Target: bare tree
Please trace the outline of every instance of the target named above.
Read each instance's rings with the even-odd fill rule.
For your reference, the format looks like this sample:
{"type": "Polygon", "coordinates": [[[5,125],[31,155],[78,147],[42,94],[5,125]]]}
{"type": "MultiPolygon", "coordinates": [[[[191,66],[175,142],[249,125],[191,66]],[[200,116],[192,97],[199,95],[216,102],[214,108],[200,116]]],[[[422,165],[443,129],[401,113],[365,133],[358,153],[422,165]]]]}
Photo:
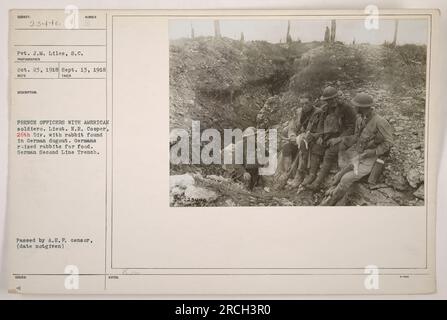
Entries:
{"type": "Polygon", "coordinates": [[[335,42],[336,34],[336,20],[334,19],[332,20],[331,21],[331,27],[330,38],[330,42],[333,43],[335,42]]]}
{"type": "Polygon", "coordinates": [[[326,26],[324,38],[324,42],[327,43],[329,43],[330,39],[330,31],[328,27],[329,26],[326,26]]]}
{"type": "Polygon", "coordinates": [[[395,26],[393,39],[392,46],[396,46],[397,42],[398,29],[399,25],[399,21],[397,18],[395,21],[395,26]]]}
{"type": "Polygon", "coordinates": [[[192,22],[190,26],[191,28],[191,38],[194,39],[195,37],[195,33],[194,29],[192,25],[192,22]]]}
{"type": "Polygon", "coordinates": [[[292,38],[290,34],[290,20],[288,20],[287,32],[286,37],[286,41],[287,43],[291,43],[292,42],[292,38]]]}
{"type": "Polygon", "coordinates": [[[240,41],[243,42],[244,42],[245,39],[244,34],[245,33],[241,32],[240,41]]]}
{"type": "Polygon", "coordinates": [[[214,20],[214,30],[215,36],[216,38],[220,38],[221,37],[220,22],[219,20],[214,20]]]}

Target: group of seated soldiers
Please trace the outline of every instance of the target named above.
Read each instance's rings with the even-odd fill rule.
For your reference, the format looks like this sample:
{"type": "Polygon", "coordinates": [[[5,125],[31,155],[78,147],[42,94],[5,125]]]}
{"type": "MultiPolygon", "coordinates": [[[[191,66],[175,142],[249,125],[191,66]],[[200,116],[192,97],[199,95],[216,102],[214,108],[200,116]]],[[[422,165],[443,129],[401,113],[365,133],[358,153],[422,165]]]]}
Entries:
{"type": "MultiPolygon", "coordinates": [[[[375,111],[373,97],[365,93],[359,93],[350,101],[345,101],[339,91],[333,87],[329,86],[324,89],[318,103],[314,103],[308,95],[300,96],[299,105],[293,119],[289,121],[284,133],[284,141],[280,149],[275,187],[278,191],[287,188],[306,189],[316,191],[320,190],[332,169],[336,168],[337,172],[330,182],[330,186],[326,191],[326,196],[321,205],[337,205],[353,184],[371,173],[376,163],[383,163],[383,158],[388,154],[393,142],[393,129],[389,123],[375,111]]],[[[258,181],[257,166],[243,166],[241,176],[250,190],[258,181]]]]}

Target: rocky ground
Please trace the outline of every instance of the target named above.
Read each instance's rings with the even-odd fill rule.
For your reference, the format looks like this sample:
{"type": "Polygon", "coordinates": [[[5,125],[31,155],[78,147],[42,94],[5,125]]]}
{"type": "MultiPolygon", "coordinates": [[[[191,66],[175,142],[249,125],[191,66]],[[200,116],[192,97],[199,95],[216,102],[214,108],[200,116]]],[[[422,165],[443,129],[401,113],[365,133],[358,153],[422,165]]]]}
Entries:
{"type": "MultiPolygon", "coordinates": [[[[260,42],[244,43],[228,39],[214,40],[206,38],[179,42],[171,45],[171,65],[170,120],[171,128],[188,128],[191,120],[201,120],[203,128],[242,128],[252,126],[283,129],[295,111],[299,94],[306,91],[317,97],[323,86],[334,85],[342,91],[345,99],[349,100],[358,92],[366,92],[372,95],[377,103],[377,112],[384,117],[393,125],[395,142],[379,182],[373,186],[365,182],[358,183],[346,200],[345,205],[424,205],[424,156],[425,82],[421,80],[424,71],[423,48],[398,49],[381,46],[336,44],[329,47],[318,43],[289,45],[260,42]],[[412,79],[405,78],[410,71],[412,79]]],[[[291,190],[275,191],[270,178],[265,178],[262,185],[249,192],[240,184],[225,177],[219,166],[171,166],[171,205],[176,206],[310,206],[318,204],[322,200],[324,192],[314,193],[304,190],[291,190]]]]}

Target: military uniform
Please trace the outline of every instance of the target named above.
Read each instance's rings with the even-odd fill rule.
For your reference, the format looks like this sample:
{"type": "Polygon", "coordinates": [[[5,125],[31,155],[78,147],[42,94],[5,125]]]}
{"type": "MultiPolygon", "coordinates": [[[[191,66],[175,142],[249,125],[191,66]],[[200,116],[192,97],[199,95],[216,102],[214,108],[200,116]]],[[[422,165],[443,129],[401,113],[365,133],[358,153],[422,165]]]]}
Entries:
{"type": "MultiPolygon", "coordinates": [[[[334,108],[327,105],[323,106],[318,119],[316,132],[313,136],[317,142],[313,144],[311,151],[313,159],[311,161],[319,165],[321,157],[322,159],[321,167],[316,177],[317,167],[310,168],[309,176],[304,180],[303,184],[314,190],[318,188],[328,174],[333,165],[337,163],[339,147],[339,143],[329,144],[331,139],[352,135],[354,131],[356,119],[356,114],[352,107],[344,102],[338,101],[334,108]]],[[[330,93],[335,89],[331,87],[327,87],[323,93],[323,98],[327,91],[330,93]]],[[[335,98],[337,96],[329,96],[329,99],[335,98]]]]}
{"type": "Polygon", "coordinates": [[[259,170],[260,166],[256,158],[256,147],[255,150],[255,154],[248,154],[247,145],[247,137],[255,135],[256,128],[250,127],[245,130],[243,135],[243,139],[239,141],[235,144],[231,144],[224,148],[223,153],[228,153],[228,155],[234,155],[236,151],[240,148],[243,150],[243,158],[242,164],[230,163],[232,164],[224,164],[222,167],[233,180],[239,181],[243,182],[245,186],[248,190],[252,190],[256,185],[260,179],[259,170]]]}
{"type": "Polygon", "coordinates": [[[296,141],[296,137],[305,132],[311,119],[313,115],[317,109],[315,107],[311,107],[313,108],[306,112],[301,108],[298,109],[296,117],[292,119],[287,128],[287,132],[288,140],[284,145],[282,150],[284,156],[290,156],[293,158],[295,157],[298,151],[299,147],[297,144],[291,141],[292,140],[296,141]]]}
{"type": "MultiPolygon", "coordinates": [[[[341,144],[342,149],[347,149],[340,151],[340,157],[339,162],[341,167],[347,167],[346,172],[342,172],[342,176],[338,178],[338,184],[332,192],[331,196],[325,204],[329,205],[333,205],[346,193],[353,183],[359,180],[370,173],[374,165],[378,158],[387,154],[393,144],[393,128],[387,121],[371,109],[365,116],[358,115],[356,122],[354,135],[345,137],[341,144]]],[[[372,98],[364,94],[359,94],[352,100],[360,107],[370,107],[372,104],[372,98]]]]}
{"type": "Polygon", "coordinates": [[[287,182],[289,176],[293,176],[298,164],[298,168],[301,163],[300,150],[302,147],[297,141],[297,137],[302,137],[313,118],[317,108],[312,105],[307,111],[302,107],[298,108],[295,117],[290,121],[283,134],[287,136],[287,141],[282,145],[277,178],[278,179],[277,186],[278,189],[282,189],[287,182]]]}
{"type": "Polygon", "coordinates": [[[301,184],[308,170],[315,173],[319,167],[321,155],[319,152],[319,147],[317,146],[318,126],[323,115],[323,110],[318,107],[313,107],[312,113],[307,122],[305,128],[303,128],[297,139],[297,144],[299,152],[298,155],[298,163],[297,172],[293,182],[293,186],[296,187],[301,184]]]}

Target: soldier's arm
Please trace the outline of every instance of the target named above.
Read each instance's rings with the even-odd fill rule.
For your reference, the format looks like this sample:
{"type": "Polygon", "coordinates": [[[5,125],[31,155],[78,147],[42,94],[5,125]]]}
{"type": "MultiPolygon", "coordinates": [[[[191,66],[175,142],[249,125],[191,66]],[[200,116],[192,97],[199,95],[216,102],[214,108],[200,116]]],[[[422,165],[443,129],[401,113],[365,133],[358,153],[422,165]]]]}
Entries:
{"type": "Polygon", "coordinates": [[[346,146],[344,147],[349,147],[351,146],[358,141],[358,138],[360,134],[360,125],[362,120],[360,116],[356,115],[356,119],[355,123],[354,134],[342,136],[342,143],[346,146]]]}
{"type": "Polygon", "coordinates": [[[296,120],[294,119],[292,119],[289,124],[288,128],[288,132],[287,135],[290,139],[293,136],[295,136],[296,138],[298,130],[297,129],[296,120]]]}
{"type": "Polygon", "coordinates": [[[388,152],[392,146],[394,142],[393,141],[393,128],[388,122],[388,121],[382,118],[378,118],[377,125],[377,129],[380,134],[381,134],[383,138],[383,142],[380,143],[376,148],[376,155],[380,156],[388,152]]]}
{"type": "Polygon", "coordinates": [[[295,118],[293,118],[290,122],[288,129],[288,137],[291,138],[296,137],[298,134],[300,130],[301,126],[301,121],[300,123],[301,118],[301,114],[302,110],[300,109],[298,109],[295,118]]]}
{"type": "Polygon", "coordinates": [[[322,116],[323,112],[321,109],[316,109],[312,115],[310,120],[309,121],[307,126],[306,131],[309,132],[311,137],[314,138],[318,138],[318,137],[323,135],[324,127],[324,120],[322,116]]]}

